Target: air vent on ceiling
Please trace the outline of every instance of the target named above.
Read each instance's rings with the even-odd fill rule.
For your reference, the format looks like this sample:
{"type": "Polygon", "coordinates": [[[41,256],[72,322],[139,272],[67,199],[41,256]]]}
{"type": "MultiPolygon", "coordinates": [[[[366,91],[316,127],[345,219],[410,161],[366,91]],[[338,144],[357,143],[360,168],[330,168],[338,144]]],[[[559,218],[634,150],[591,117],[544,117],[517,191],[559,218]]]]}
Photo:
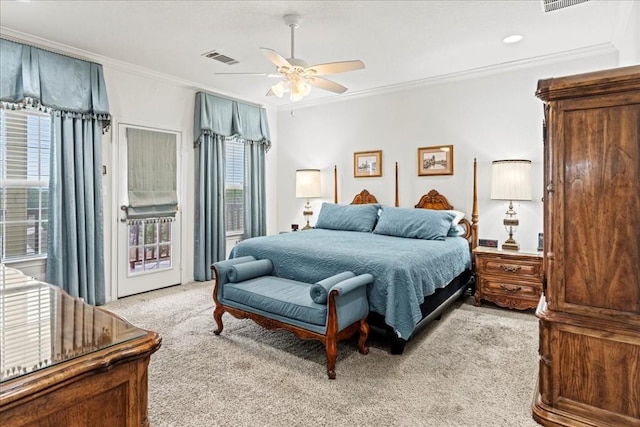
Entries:
{"type": "Polygon", "coordinates": [[[590,0],[542,0],[544,12],[549,12],[568,7],[572,6],[589,1],[590,0]]]}
{"type": "Polygon", "coordinates": [[[217,51],[214,50],[209,52],[202,54],[204,57],[218,61],[228,65],[233,65],[238,63],[240,62],[228,56],[224,55],[217,51]]]}

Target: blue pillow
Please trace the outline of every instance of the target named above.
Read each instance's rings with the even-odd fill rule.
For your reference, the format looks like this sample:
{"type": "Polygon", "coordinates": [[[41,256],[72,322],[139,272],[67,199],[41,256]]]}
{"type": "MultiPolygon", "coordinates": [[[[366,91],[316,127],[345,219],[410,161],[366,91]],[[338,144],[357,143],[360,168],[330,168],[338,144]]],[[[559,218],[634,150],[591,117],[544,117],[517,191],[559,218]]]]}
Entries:
{"type": "Polygon", "coordinates": [[[463,225],[457,224],[459,225],[454,225],[450,228],[448,232],[447,237],[461,237],[465,235],[466,229],[463,225]]]}
{"type": "Polygon", "coordinates": [[[346,205],[334,204],[325,202],[322,205],[315,228],[349,231],[369,232],[373,231],[378,215],[379,204],[346,205]]]}
{"type": "Polygon", "coordinates": [[[376,226],[373,233],[400,237],[430,240],[445,240],[455,216],[456,215],[448,211],[443,211],[424,209],[416,209],[400,208],[383,206],[376,226]]]}
{"type": "Polygon", "coordinates": [[[264,259],[260,260],[251,261],[244,263],[236,264],[230,267],[227,275],[229,282],[235,283],[240,282],[262,276],[270,275],[273,269],[272,262],[268,259],[264,259]]]}
{"type": "Polygon", "coordinates": [[[315,283],[310,288],[310,296],[315,303],[321,304],[325,304],[328,298],[328,294],[331,288],[336,284],[348,279],[355,277],[355,274],[349,271],[340,273],[315,283]]]}

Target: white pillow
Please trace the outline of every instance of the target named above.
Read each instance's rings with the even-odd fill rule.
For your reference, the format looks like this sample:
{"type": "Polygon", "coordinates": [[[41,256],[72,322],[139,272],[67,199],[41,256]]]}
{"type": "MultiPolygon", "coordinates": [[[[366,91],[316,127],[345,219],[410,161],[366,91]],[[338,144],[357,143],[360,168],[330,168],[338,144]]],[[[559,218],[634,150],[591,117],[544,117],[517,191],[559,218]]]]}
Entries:
{"type": "Polygon", "coordinates": [[[452,221],[451,226],[454,227],[458,225],[460,221],[464,218],[465,214],[465,213],[460,211],[454,210],[449,210],[446,212],[449,212],[453,214],[454,215],[454,219],[452,221]]]}

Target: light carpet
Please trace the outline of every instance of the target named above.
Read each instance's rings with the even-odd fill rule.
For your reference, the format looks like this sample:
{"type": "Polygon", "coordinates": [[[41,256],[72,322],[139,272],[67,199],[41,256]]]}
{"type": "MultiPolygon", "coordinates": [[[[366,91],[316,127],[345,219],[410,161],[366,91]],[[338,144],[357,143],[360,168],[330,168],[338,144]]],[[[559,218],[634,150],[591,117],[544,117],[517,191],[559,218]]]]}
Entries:
{"type": "Polygon", "coordinates": [[[152,356],[149,368],[149,417],[153,427],[186,426],[538,426],[531,417],[530,409],[537,375],[538,322],[533,314],[486,306],[474,307],[470,297],[458,302],[444,313],[441,320],[432,322],[407,344],[403,355],[391,355],[383,340],[374,335],[369,339],[370,353],[366,356],[358,353],[356,339],[340,343],[335,380],[327,380],[324,346],[318,341],[303,341],[286,331],[268,332],[249,320],[239,320],[226,313],[223,317],[224,330],[220,336],[214,336],[212,282],[200,282],[173,287],[129,297],[107,304],[105,308],[121,315],[137,326],[159,332],[162,336],[162,347],[152,356]]]}

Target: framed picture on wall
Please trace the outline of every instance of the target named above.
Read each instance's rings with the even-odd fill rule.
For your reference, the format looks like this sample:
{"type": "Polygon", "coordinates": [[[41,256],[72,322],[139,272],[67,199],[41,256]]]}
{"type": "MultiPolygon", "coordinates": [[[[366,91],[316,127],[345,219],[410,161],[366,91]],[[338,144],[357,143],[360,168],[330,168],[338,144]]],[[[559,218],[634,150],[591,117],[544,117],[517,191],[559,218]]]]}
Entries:
{"type": "Polygon", "coordinates": [[[423,147],[418,148],[417,158],[418,156],[418,176],[453,175],[453,145],[443,145],[439,146],[423,147]]]}
{"type": "Polygon", "coordinates": [[[382,150],[375,151],[355,152],[354,155],[354,177],[382,177],[382,150]]]}

